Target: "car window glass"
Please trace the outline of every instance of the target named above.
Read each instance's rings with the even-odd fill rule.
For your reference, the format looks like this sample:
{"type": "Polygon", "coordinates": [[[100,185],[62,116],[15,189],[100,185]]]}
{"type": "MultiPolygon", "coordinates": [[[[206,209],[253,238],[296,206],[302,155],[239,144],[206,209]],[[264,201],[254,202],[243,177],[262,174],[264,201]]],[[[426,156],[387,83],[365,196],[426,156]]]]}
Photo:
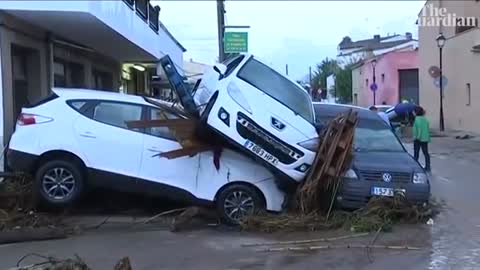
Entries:
{"type": "Polygon", "coordinates": [[[121,103],[107,102],[101,102],[94,108],[93,115],[93,119],[104,123],[123,128],[127,128],[126,122],[131,121],[136,121],[141,120],[142,108],[141,106],[137,105],[121,103]]]}
{"type": "MultiPolygon", "coordinates": [[[[172,131],[167,127],[151,127],[148,132],[151,135],[164,138],[169,139],[175,140],[175,137],[172,131]]],[[[179,117],[175,115],[158,109],[153,109],[153,107],[150,111],[150,119],[153,120],[174,119],[178,119],[179,117]]]]}
{"type": "Polygon", "coordinates": [[[77,110],[79,110],[88,102],[84,101],[73,101],[69,103],[69,104],[77,110]]]}
{"type": "Polygon", "coordinates": [[[315,122],[314,121],[312,102],[306,91],[264,64],[252,58],[241,68],[237,76],[241,79],[273,98],[284,105],[295,113],[299,115],[311,123],[315,122]]]}
{"type": "Polygon", "coordinates": [[[226,64],[226,71],[224,75],[224,78],[228,77],[242,61],[243,60],[245,56],[244,55],[240,55],[240,56],[228,60],[223,63],[225,66],[226,64]]]}

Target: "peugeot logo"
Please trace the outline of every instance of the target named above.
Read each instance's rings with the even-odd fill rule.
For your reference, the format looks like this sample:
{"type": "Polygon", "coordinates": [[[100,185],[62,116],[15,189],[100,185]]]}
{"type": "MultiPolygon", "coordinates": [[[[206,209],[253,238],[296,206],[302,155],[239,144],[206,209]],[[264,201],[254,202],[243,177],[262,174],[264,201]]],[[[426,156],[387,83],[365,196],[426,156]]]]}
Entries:
{"type": "Polygon", "coordinates": [[[385,182],[391,182],[392,178],[392,175],[388,173],[383,173],[382,177],[385,182]]]}
{"type": "Polygon", "coordinates": [[[285,124],[284,124],[277,119],[273,117],[271,117],[271,124],[275,129],[279,130],[283,130],[285,128],[285,124]]]}

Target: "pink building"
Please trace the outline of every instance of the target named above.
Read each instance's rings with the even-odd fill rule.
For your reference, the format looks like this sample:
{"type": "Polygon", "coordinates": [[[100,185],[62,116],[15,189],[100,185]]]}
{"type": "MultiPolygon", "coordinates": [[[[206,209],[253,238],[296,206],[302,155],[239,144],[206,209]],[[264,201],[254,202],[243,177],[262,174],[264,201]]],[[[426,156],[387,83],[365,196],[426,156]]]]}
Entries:
{"type": "Polygon", "coordinates": [[[352,71],[352,100],[355,105],[366,107],[373,105],[373,100],[374,96],[370,87],[373,82],[373,69],[372,60],[376,60],[375,70],[377,90],[375,94],[376,105],[380,105],[384,103],[390,105],[394,105],[405,99],[419,104],[418,56],[418,50],[409,50],[407,51],[397,51],[389,52],[361,62],[356,65],[352,71]]]}

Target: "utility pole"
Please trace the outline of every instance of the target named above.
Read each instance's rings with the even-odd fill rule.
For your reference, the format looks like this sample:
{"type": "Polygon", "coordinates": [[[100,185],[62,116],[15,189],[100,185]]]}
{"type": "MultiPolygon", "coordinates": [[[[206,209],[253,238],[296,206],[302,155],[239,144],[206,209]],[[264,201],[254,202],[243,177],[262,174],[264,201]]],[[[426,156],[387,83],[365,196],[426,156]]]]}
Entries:
{"type": "Polygon", "coordinates": [[[288,65],[287,63],[285,67],[286,71],[286,75],[288,76],[288,65]]]}
{"type": "Polygon", "coordinates": [[[439,79],[440,93],[440,131],[445,131],[444,117],[443,106],[443,72],[442,49],[444,48],[440,47],[439,48],[439,55],[440,75],[439,79]]]}
{"type": "Polygon", "coordinates": [[[309,70],[309,80],[310,90],[310,94],[313,98],[313,93],[314,89],[313,91],[312,78],[312,69],[310,65],[309,70]]]}
{"type": "Polygon", "coordinates": [[[217,0],[217,18],[218,36],[219,56],[219,62],[223,62],[225,60],[224,45],[225,22],[225,15],[224,17],[225,11],[224,0],[217,0]]]}

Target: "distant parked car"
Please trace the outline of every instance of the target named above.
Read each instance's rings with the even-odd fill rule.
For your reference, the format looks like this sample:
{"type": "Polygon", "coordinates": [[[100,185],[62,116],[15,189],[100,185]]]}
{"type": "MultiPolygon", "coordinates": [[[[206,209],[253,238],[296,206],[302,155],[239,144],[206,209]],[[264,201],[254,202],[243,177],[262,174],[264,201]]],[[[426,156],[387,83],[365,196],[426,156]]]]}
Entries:
{"type": "Polygon", "coordinates": [[[53,89],[53,93],[48,97],[28,108],[23,108],[8,147],[7,161],[11,169],[31,173],[34,177],[34,190],[43,203],[54,206],[65,207],[73,203],[90,188],[103,187],[122,191],[161,196],[172,199],[215,205],[224,219],[231,223],[236,223],[242,217],[262,209],[280,212],[285,195],[277,187],[271,172],[251,159],[226,148],[220,156],[220,166],[218,171],[213,163],[213,152],[204,152],[196,155],[172,159],[160,158],[157,154],[182,148],[168,128],[164,127],[145,128],[132,130],[127,128],[126,121],[160,119],[160,115],[168,115],[169,119],[184,117],[173,110],[169,110],[155,106],[142,97],[108,92],[77,89],[53,89]]]}
{"type": "Polygon", "coordinates": [[[314,126],[315,122],[312,101],[308,92],[297,83],[268,66],[255,56],[246,54],[242,54],[221,64],[217,64],[205,73],[198,88],[193,95],[193,100],[184,100],[183,105],[187,107],[200,107],[192,114],[199,114],[201,120],[226,139],[269,168],[286,184],[296,183],[303,180],[313,161],[318,143],[318,135],[314,126]]]}
{"type": "Polygon", "coordinates": [[[359,208],[363,206],[374,196],[393,196],[396,191],[403,192],[408,200],[419,205],[428,202],[430,195],[430,183],[426,173],[419,163],[414,160],[388,125],[375,113],[364,108],[351,106],[314,103],[315,113],[320,129],[339,114],[352,109],[358,113],[359,120],[354,137],[354,155],[351,167],[345,174],[343,183],[336,198],[337,206],[348,208],[359,208]]]}
{"type": "Polygon", "coordinates": [[[385,112],[390,109],[394,107],[390,105],[375,105],[376,108],[377,106],[378,111],[383,112],[385,112]]]}
{"type": "Polygon", "coordinates": [[[391,123],[396,127],[403,125],[404,126],[409,126],[413,125],[413,122],[415,118],[414,111],[417,106],[416,104],[412,103],[400,103],[394,106],[393,106],[385,111],[385,112],[390,120],[391,123]]]}

